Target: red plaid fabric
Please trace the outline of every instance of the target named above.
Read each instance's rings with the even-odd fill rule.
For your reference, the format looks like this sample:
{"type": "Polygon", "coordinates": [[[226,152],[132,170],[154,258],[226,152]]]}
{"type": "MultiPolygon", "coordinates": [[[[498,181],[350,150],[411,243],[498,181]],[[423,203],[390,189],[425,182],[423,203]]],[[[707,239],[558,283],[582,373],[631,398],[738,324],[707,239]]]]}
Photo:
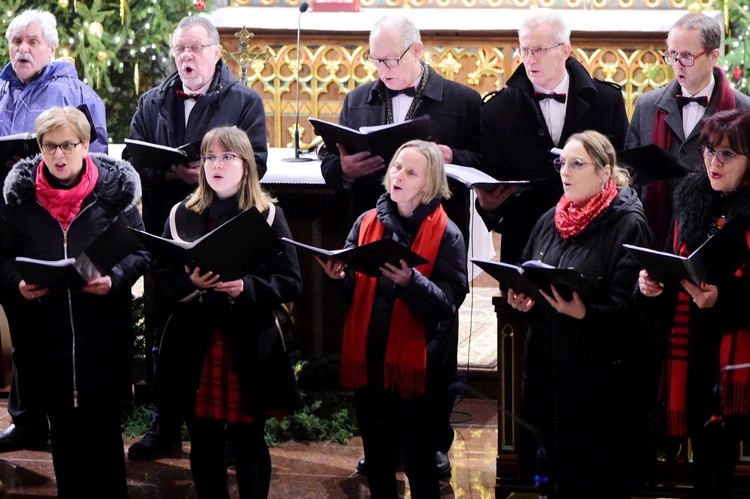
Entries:
{"type": "Polygon", "coordinates": [[[227,336],[222,331],[216,330],[212,336],[211,344],[207,352],[204,360],[201,378],[196,399],[195,410],[196,417],[233,423],[251,423],[254,419],[242,411],[242,398],[239,377],[232,369],[231,355],[227,336]]]}

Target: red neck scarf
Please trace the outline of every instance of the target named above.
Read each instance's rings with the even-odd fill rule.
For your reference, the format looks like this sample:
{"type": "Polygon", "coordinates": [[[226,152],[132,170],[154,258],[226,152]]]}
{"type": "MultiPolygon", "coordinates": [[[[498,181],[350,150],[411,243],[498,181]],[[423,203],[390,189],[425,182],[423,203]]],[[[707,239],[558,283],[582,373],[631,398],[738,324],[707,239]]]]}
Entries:
{"type": "MultiPolygon", "coordinates": [[[[686,405],[690,319],[692,306],[690,296],[683,291],[679,291],[677,304],[668,343],[667,359],[662,374],[662,388],[660,397],[667,407],[667,427],[669,435],[686,436],[688,432],[686,405]]],[[[724,415],[747,415],[750,411],[750,373],[746,370],[728,371],[722,379],[722,409],[724,415]]],[[[720,369],[733,364],[750,362],[750,330],[742,329],[732,332],[723,332],[719,355],[719,365],[720,369]]],[[[675,237],[673,245],[678,255],[685,256],[690,254],[686,244],[679,241],[678,227],[675,221],[675,237]]],[[[734,274],[737,278],[750,279],[750,267],[747,263],[734,274]]],[[[750,246],[750,230],[745,236],[750,246]]]]}
{"type": "MultiPolygon", "coordinates": [[[[426,370],[426,346],[424,322],[403,303],[397,299],[394,304],[387,342],[384,376],[384,386],[389,389],[398,389],[402,398],[419,396],[424,393],[426,370]]],[[[377,279],[357,272],[353,300],[345,322],[341,363],[341,384],[352,390],[367,384],[366,356],[367,352],[367,338],[375,295],[377,279]]],[[[437,209],[425,218],[410,249],[427,259],[428,263],[415,268],[426,277],[430,277],[447,222],[447,215],[439,204],[437,209]]],[[[362,245],[383,238],[384,227],[377,219],[374,208],[364,216],[360,229],[358,243],[362,245]]]]}
{"type": "Polygon", "coordinates": [[[582,207],[579,207],[569,200],[564,193],[557,204],[555,212],[555,225],[563,240],[577,235],[596,217],[608,207],[617,196],[618,191],[613,180],[610,179],[606,184],[604,190],[598,193],[582,207]]]}
{"type": "MultiPolygon", "coordinates": [[[[665,247],[669,225],[667,204],[673,201],[667,197],[666,181],[660,180],[650,183],[646,188],[646,196],[644,208],[647,219],[657,238],[659,248],[665,247]]],[[[716,84],[718,88],[716,92],[717,104],[716,112],[737,108],[734,93],[724,72],[719,66],[713,68],[716,84]]],[[[670,150],[673,133],[671,129],[666,123],[667,112],[657,107],[651,142],[668,151],[670,150]]]]}
{"type": "Polygon", "coordinates": [[[80,211],[84,199],[93,191],[98,179],[98,169],[88,154],[85,158],[84,171],[78,184],[70,189],[61,189],[52,187],[46,178],[44,171],[46,167],[44,160],[41,161],[37,169],[36,182],[36,195],[39,202],[62,226],[65,231],[80,211]]]}

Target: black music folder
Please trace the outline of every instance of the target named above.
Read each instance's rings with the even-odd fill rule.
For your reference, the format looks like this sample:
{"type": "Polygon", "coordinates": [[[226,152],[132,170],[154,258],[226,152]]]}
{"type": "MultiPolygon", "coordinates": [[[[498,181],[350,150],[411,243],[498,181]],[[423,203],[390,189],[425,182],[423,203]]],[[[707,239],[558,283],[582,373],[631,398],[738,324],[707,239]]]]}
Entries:
{"type": "Polygon", "coordinates": [[[95,278],[103,276],[124,258],[140,248],[139,242],[131,233],[123,216],[118,216],[110,226],[101,234],[75,259],[71,258],[55,261],[40,260],[24,257],[16,257],[16,267],[26,284],[36,284],[42,288],[67,288],[82,287],[89,281],[95,278]]]}
{"type": "Polygon", "coordinates": [[[365,151],[381,156],[387,163],[401,145],[411,140],[418,139],[429,141],[434,140],[434,134],[430,117],[426,115],[402,123],[362,128],[358,131],[341,125],[313,118],[308,118],[316,134],[322,137],[328,151],[339,156],[339,150],[336,144],[341,142],[349,154],[365,151]]]}
{"type": "Polygon", "coordinates": [[[498,262],[475,259],[470,260],[494,278],[499,281],[501,288],[506,289],[512,288],[515,293],[521,293],[534,298],[538,290],[542,290],[550,296],[554,297],[551,288],[552,284],[564,300],[570,301],[575,290],[582,297],[590,295],[593,289],[592,283],[576,270],[571,268],[566,269],[553,267],[537,261],[528,261],[519,266],[498,262]]]}
{"type": "Polygon", "coordinates": [[[175,148],[134,139],[125,138],[124,142],[131,155],[131,162],[135,167],[142,168],[149,168],[167,171],[171,171],[171,165],[175,165],[180,164],[186,166],[191,162],[199,159],[200,155],[201,140],[175,148]]]}
{"type": "Polygon", "coordinates": [[[338,261],[359,272],[376,278],[381,275],[380,269],[387,262],[398,266],[398,262],[403,259],[410,268],[412,268],[429,262],[426,259],[390,238],[381,239],[364,245],[346,249],[334,250],[327,250],[298,242],[282,236],[281,241],[306,249],[325,259],[338,261]]]}
{"type": "Polygon", "coordinates": [[[618,163],[623,163],[630,172],[634,183],[641,185],[645,185],[654,181],[685,177],[691,170],[675,156],[668,151],[654,144],[628,149],[617,153],[618,163]]]}
{"type": "Polygon", "coordinates": [[[178,241],[160,237],[141,231],[131,229],[139,240],[158,262],[155,266],[177,272],[183,272],[186,265],[191,268],[199,267],[202,274],[209,271],[220,276],[220,280],[225,282],[238,279],[250,273],[258,267],[272,259],[282,251],[283,247],[277,235],[255,207],[252,207],[193,242],[178,241]]]}
{"type": "Polygon", "coordinates": [[[0,164],[5,165],[11,160],[14,164],[17,160],[14,158],[20,158],[22,159],[34,156],[40,152],[39,146],[34,133],[19,133],[0,137],[0,164]]]}
{"type": "Polygon", "coordinates": [[[699,286],[703,282],[712,284],[731,275],[747,261],[750,254],[745,233],[745,227],[746,223],[744,217],[735,217],[709,238],[698,248],[686,257],[626,244],[622,245],[649,274],[651,279],[665,284],[674,284],[686,278],[699,286]]]}
{"type": "Polygon", "coordinates": [[[484,172],[474,168],[451,164],[445,164],[444,168],[446,176],[455,180],[470,188],[480,188],[487,191],[494,191],[499,185],[516,186],[517,188],[516,194],[522,190],[529,187],[532,181],[530,180],[498,180],[484,172]]]}

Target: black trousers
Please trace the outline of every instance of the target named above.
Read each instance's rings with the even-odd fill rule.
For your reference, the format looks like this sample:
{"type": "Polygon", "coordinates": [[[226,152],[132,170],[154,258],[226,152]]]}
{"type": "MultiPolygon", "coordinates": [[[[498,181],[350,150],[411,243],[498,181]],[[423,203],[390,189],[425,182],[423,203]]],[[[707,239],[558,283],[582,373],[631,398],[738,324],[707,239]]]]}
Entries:
{"type": "Polygon", "coordinates": [[[42,437],[49,433],[49,427],[47,415],[39,406],[31,407],[22,400],[21,393],[24,393],[23,386],[23,377],[19,383],[19,375],[17,367],[13,362],[13,370],[7,408],[14,424],[42,437]]]}
{"type": "Polygon", "coordinates": [[[236,473],[240,499],[264,499],[268,497],[271,475],[271,460],[264,436],[265,418],[257,418],[250,424],[237,424],[192,417],[187,420],[191,443],[190,464],[196,491],[200,499],[230,499],[227,478],[227,471],[224,459],[224,447],[226,442],[233,446],[236,454],[236,473]]]}
{"type": "Polygon", "coordinates": [[[393,456],[400,446],[403,454],[405,469],[413,499],[436,499],[440,497],[440,487],[434,458],[435,442],[433,428],[429,423],[439,406],[439,398],[432,395],[424,395],[412,398],[402,399],[397,392],[365,385],[355,391],[355,402],[357,419],[362,438],[367,466],[367,479],[372,499],[397,499],[398,495],[393,456]]]}
{"type": "Polygon", "coordinates": [[[732,486],[734,475],[736,441],[732,436],[722,431],[717,427],[707,427],[691,432],[690,436],[693,453],[693,469],[694,497],[702,499],[730,499],[732,495],[732,486]]]}
{"type": "Polygon", "coordinates": [[[110,498],[127,498],[127,484],[124,451],[120,422],[120,415],[117,401],[102,403],[99,397],[80,395],[78,408],[74,407],[70,398],[50,405],[46,408],[49,415],[51,447],[59,498],[105,497],[110,498]]]}

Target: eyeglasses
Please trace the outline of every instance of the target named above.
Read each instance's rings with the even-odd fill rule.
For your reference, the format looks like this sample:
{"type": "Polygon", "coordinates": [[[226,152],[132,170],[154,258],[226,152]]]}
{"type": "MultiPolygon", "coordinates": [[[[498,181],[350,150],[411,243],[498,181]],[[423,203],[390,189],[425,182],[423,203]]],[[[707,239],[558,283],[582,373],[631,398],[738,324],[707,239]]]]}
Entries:
{"type": "Polygon", "coordinates": [[[665,51],[662,55],[664,62],[669,65],[672,66],[676,65],[678,62],[684,67],[690,67],[694,66],[696,58],[709,52],[708,50],[705,50],[695,55],[687,54],[683,56],[679,56],[675,53],[669,53],[665,51]]]}
{"type": "Polygon", "coordinates": [[[45,153],[50,154],[54,154],[59,147],[63,153],[67,154],[72,153],[81,142],[74,143],[72,142],[66,142],[59,144],[48,142],[44,142],[42,145],[42,149],[45,153]]]}
{"type": "Polygon", "coordinates": [[[365,57],[371,64],[377,68],[382,64],[387,68],[393,68],[398,67],[402,59],[411,48],[414,44],[410,44],[406,49],[401,55],[401,56],[395,59],[391,58],[387,58],[383,59],[371,57],[369,49],[365,56],[365,57]]]}
{"type": "Polygon", "coordinates": [[[211,46],[216,44],[195,44],[197,45],[185,46],[172,46],[171,49],[173,56],[178,57],[186,51],[196,55],[202,53],[205,47],[211,46]]]}
{"type": "Polygon", "coordinates": [[[553,162],[554,167],[557,172],[559,172],[567,165],[570,172],[575,173],[579,171],[583,166],[590,164],[595,164],[590,162],[585,162],[580,159],[576,158],[570,161],[564,160],[560,158],[556,158],[553,162]]]}
{"type": "Polygon", "coordinates": [[[709,162],[713,161],[715,156],[722,165],[727,163],[731,161],[737,154],[727,150],[721,151],[717,151],[705,145],[703,145],[698,148],[704,159],[709,162]]]}
{"type": "Polygon", "coordinates": [[[546,47],[529,48],[525,47],[520,47],[516,49],[517,56],[521,58],[525,58],[531,55],[541,57],[546,54],[550,50],[566,44],[561,42],[552,46],[546,47]]]}
{"type": "Polygon", "coordinates": [[[212,154],[206,154],[202,156],[203,164],[212,165],[218,163],[226,164],[232,161],[238,159],[242,159],[238,155],[231,153],[224,153],[217,156],[212,154]]]}

